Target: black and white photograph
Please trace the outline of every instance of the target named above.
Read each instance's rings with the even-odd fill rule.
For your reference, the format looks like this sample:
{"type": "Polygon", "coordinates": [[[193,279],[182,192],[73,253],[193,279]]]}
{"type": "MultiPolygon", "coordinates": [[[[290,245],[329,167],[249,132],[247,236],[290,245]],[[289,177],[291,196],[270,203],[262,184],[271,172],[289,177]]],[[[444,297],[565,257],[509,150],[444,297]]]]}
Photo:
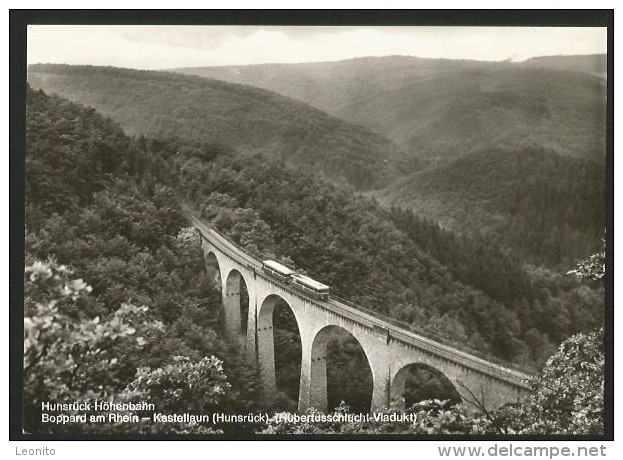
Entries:
{"type": "Polygon", "coordinates": [[[218,21],[205,10],[192,21],[137,14],[114,23],[75,11],[46,23],[44,14],[26,23],[22,105],[23,152],[11,148],[12,161],[22,155],[23,250],[18,272],[20,303],[11,305],[21,363],[17,363],[20,439],[438,439],[605,439],[612,434],[612,366],[613,300],[609,257],[612,241],[612,71],[608,39],[612,10],[578,17],[561,11],[559,23],[538,10],[512,25],[513,12],[500,13],[499,25],[459,10],[425,21],[415,14],[367,11],[313,17],[293,15],[285,25],[276,11],[218,21]]]}

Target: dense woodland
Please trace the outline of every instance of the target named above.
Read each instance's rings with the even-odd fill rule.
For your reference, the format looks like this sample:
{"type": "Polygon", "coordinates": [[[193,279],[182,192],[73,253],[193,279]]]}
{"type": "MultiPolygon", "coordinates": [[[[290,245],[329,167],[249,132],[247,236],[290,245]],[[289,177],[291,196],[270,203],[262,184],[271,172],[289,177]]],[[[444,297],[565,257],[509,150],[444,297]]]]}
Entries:
{"type": "Polygon", "coordinates": [[[339,183],[351,184],[362,189],[372,189],[386,184],[399,170],[405,168],[405,153],[395,143],[360,126],[352,125],[301,102],[254,87],[170,73],[84,66],[35,65],[30,67],[29,81],[31,85],[93,107],[103,114],[114,118],[130,134],[161,138],[181,138],[189,142],[220,144],[245,152],[259,152],[276,157],[292,165],[299,165],[339,183]]]}
{"type": "Polygon", "coordinates": [[[522,148],[483,151],[471,154],[417,173],[378,194],[379,201],[412,209],[419,215],[423,215],[458,234],[478,235],[481,239],[502,247],[511,248],[512,253],[529,263],[562,269],[588,254],[599,250],[605,219],[605,171],[603,165],[587,159],[566,157],[536,144],[524,144],[522,148]]]}
{"type": "Polygon", "coordinates": [[[383,203],[413,209],[418,214],[462,234],[484,236],[534,264],[562,270],[575,260],[599,249],[599,236],[604,228],[605,192],[604,164],[606,115],[605,55],[586,56],[552,56],[531,59],[525,62],[485,62],[420,58],[404,56],[370,57],[337,62],[189,68],[176,71],[262,87],[308,103],[350,122],[362,125],[392,140],[429,167],[415,172],[375,193],[383,203]]]}
{"type": "Polygon", "coordinates": [[[606,88],[604,79],[590,70],[604,58],[545,58],[537,62],[515,63],[493,63],[393,56],[324,63],[259,65],[180,70],[221,80],[170,73],[88,66],[34,65],[28,69],[31,85],[92,107],[118,121],[127,133],[161,139],[176,138],[273,158],[325,178],[338,185],[348,184],[378,198],[383,205],[414,209],[416,214],[462,235],[471,236],[503,248],[521,258],[523,262],[560,271],[599,248],[605,222],[605,171],[606,88]]]}
{"type": "MultiPolygon", "coordinates": [[[[181,210],[184,203],[196,209],[214,226],[256,256],[277,259],[330,285],[335,292],[384,317],[400,321],[415,330],[523,366],[540,367],[562,341],[575,333],[603,325],[603,283],[599,280],[585,280],[530,265],[489,238],[451,232],[409,210],[385,208],[350,187],[327,182],[318,174],[307,174],[284,164],[284,157],[271,155],[266,144],[254,154],[227,140],[180,135],[175,129],[158,133],[161,138],[127,137],[117,123],[90,109],[29,88],[27,99],[26,218],[25,393],[27,431],[39,432],[38,406],[42,400],[90,398],[151,399],[169,411],[205,411],[217,406],[224,411],[294,409],[298,390],[297,332],[287,308],[276,314],[276,347],[277,375],[282,395],[262,396],[257,372],[219,332],[220,295],[206,278],[202,251],[181,210]]],[[[510,427],[508,414],[485,414],[482,424],[473,424],[460,408],[413,406],[426,412],[427,424],[416,433],[469,432],[476,425],[485,432],[600,431],[600,393],[582,394],[581,374],[567,398],[593,398],[586,424],[577,418],[561,421],[548,412],[554,422],[534,425],[536,407],[556,407],[559,401],[538,402],[549,382],[535,381],[534,403],[510,427]],[[439,417],[448,412],[466,422],[449,427],[439,417]]],[[[369,390],[365,358],[349,338],[335,336],[328,361],[329,407],[344,410],[342,399],[355,411],[365,411],[369,390]]],[[[564,369],[573,354],[588,353],[594,380],[603,361],[598,334],[575,337],[575,343],[590,342],[591,347],[563,347],[545,369],[564,369]]],[[[301,432],[305,428],[268,425],[263,427],[220,426],[226,432],[301,432]]],[[[111,427],[64,426],[67,431],[151,430],[147,425],[111,427]]],[[[421,385],[409,402],[438,396],[421,385]]],[[[435,376],[423,371],[414,378],[438,388],[435,376]]],[[[387,432],[388,426],[354,427],[353,432],[387,432]]],[[[173,433],[188,433],[188,427],[171,425],[165,428],[173,433]]],[[[190,432],[211,433],[215,427],[198,425],[190,432]]],[[[351,428],[321,427],[328,433],[351,428]]],[[[366,176],[356,172],[355,186],[366,176]]],[[[102,77],[114,82],[117,72],[102,77]]]]}
{"type": "MultiPolygon", "coordinates": [[[[164,369],[184,382],[195,372],[212,374],[192,398],[182,391],[177,395],[152,393],[150,398],[165,400],[159,406],[177,410],[208,409],[218,401],[220,408],[236,412],[252,406],[258,400],[257,377],[235,350],[217,334],[221,296],[209,284],[205,276],[203,258],[196,234],[187,228],[175,191],[157,179],[158,158],[151,158],[148,147],[125,136],[116,124],[88,109],[29,89],[27,103],[26,252],[26,297],[25,414],[27,432],[37,431],[40,402],[53,400],[104,399],[113,395],[130,400],[138,390],[128,391],[137,372],[160,372],[164,369]],[[84,288],[76,292],[65,292],[72,285],[84,288]],[[182,360],[190,360],[193,364],[189,370],[182,360]]],[[[96,430],[100,427],[66,426],[66,430],[96,430]]]]}

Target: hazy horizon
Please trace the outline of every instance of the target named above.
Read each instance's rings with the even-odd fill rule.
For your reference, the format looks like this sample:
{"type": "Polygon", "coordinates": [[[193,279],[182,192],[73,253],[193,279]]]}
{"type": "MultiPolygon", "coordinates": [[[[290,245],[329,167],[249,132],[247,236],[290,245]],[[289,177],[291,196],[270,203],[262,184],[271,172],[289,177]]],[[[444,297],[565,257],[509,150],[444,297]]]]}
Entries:
{"type": "Polygon", "coordinates": [[[449,59],[497,62],[506,61],[520,62],[535,57],[607,54],[607,29],[598,27],[436,27],[404,26],[400,27],[338,26],[330,27],[306,26],[101,26],[63,25],[38,25],[28,27],[28,64],[49,63],[122,67],[146,70],[167,70],[183,67],[230,66],[335,62],[358,58],[400,56],[428,59],[449,59]]]}

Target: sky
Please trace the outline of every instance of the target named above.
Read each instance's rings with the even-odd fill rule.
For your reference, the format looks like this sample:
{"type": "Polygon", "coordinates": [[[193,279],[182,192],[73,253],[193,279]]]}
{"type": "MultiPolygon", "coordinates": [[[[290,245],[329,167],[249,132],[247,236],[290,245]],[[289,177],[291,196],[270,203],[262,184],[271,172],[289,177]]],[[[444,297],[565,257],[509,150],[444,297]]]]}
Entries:
{"type": "Polygon", "coordinates": [[[535,56],[607,53],[607,28],[587,27],[419,27],[362,27],[240,26],[126,26],[86,25],[30,25],[28,29],[28,63],[57,63],[103,65],[144,69],[161,69],[194,66],[246,65],[250,64],[334,61],[365,56],[406,55],[430,58],[472,59],[476,60],[497,61],[509,59],[519,61],[535,56]]]}

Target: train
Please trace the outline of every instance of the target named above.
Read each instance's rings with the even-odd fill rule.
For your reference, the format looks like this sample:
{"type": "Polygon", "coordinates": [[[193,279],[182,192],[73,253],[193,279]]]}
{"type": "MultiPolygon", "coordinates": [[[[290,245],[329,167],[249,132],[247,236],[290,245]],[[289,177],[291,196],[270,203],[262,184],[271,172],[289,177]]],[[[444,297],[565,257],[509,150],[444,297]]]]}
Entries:
{"type": "Polygon", "coordinates": [[[262,269],[267,273],[285,283],[289,284],[298,289],[320,300],[325,301],[328,299],[329,291],[329,286],[323,284],[307,276],[298,273],[283,265],[271,260],[266,260],[262,262],[262,269]]]}
{"type": "Polygon", "coordinates": [[[290,279],[291,274],[292,276],[296,272],[277,262],[270,260],[264,260],[262,263],[262,269],[266,272],[276,277],[282,281],[287,283],[290,279]]]}

